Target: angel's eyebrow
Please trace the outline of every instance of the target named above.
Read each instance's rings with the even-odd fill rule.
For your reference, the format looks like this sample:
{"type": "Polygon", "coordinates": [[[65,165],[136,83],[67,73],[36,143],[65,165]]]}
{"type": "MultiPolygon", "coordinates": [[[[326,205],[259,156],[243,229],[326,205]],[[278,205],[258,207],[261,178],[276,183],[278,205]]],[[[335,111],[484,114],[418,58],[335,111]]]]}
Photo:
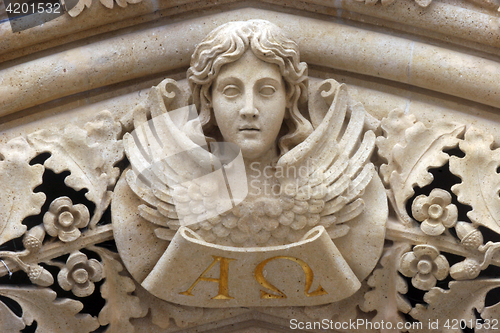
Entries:
{"type": "Polygon", "coordinates": [[[260,78],[256,83],[260,85],[261,84],[272,84],[276,86],[278,86],[282,84],[283,83],[279,81],[274,78],[270,77],[262,77],[264,78],[260,78]]]}
{"type": "Polygon", "coordinates": [[[216,88],[230,84],[234,84],[240,86],[242,85],[242,80],[233,76],[230,76],[226,77],[218,77],[216,80],[216,88]]]}

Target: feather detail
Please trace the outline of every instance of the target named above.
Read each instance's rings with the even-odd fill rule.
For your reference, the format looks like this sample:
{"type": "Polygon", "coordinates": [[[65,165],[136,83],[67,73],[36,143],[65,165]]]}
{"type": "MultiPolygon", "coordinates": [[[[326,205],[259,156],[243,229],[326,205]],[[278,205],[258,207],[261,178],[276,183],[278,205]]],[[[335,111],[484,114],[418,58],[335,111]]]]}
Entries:
{"type": "Polygon", "coordinates": [[[175,206],[169,204],[164,202],[160,202],[157,206],[157,207],[158,212],[164,216],[165,216],[170,219],[178,219],[178,216],[175,209],[175,206]]]}
{"type": "MultiPolygon", "coordinates": [[[[296,201],[300,199],[311,206],[308,213],[296,204],[292,210],[295,214],[294,221],[291,225],[292,229],[302,229],[304,217],[312,221],[312,213],[319,217],[319,221],[313,222],[308,221],[307,225],[317,224],[324,225],[332,238],[338,238],[348,233],[349,227],[345,224],[361,215],[365,208],[362,196],[366,187],[374,176],[375,168],[369,160],[375,146],[375,134],[371,131],[364,132],[366,112],[360,102],[348,107],[347,103],[348,97],[345,85],[337,85],[334,98],[332,98],[332,89],[326,92],[324,97],[333,101],[323,120],[312,134],[302,143],[280,158],[277,165],[286,168],[294,168],[299,170],[306,168],[307,172],[285,173],[289,178],[279,179],[281,185],[298,184],[297,193],[290,196],[296,201]],[[305,195],[309,191],[312,195],[305,195]],[[323,202],[318,206],[319,200],[323,202]]],[[[336,86],[330,82],[326,82],[320,87],[325,88],[336,86]]]]}
{"type": "Polygon", "coordinates": [[[360,215],[363,211],[365,206],[364,201],[363,199],[359,198],[347,205],[341,210],[339,212],[336,216],[337,216],[337,223],[343,223],[351,220],[355,218],[360,215]]]}
{"type": "Polygon", "coordinates": [[[331,184],[328,188],[326,197],[323,199],[327,202],[340,195],[346,191],[349,187],[351,184],[351,179],[345,175],[342,175],[335,183],[331,184]]]}
{"type": "Polygon", "coordinates": [[[146,205],[143,204],[138,207],[139,215],[148,221],[157,225],[163,226],[166,227],[168,226],[166,217],[158,212],[157,210],[146,205]]]}
{"type": "Polygon", "coordinates": [[[173,238],[176,232],[177,231],[165,228],[158,228],[154,230],[155,235],[159,238],[164,240],[171,241],[173,238]]]}
{"type": "Polygon", "coordinates": [[[372,163],[365,165],[360,173],[351,183],[347,195],[347,199],[349,203],[352,200],[362,194],[362,193],[373,177],[375,169],[372,163]]]}
{"type": "Polygon", "coordinates": [[[333,239],[339,238],[346,235],[349,232],[350,228],[348,225],[342,224],[341,225],[335,226],[326,230],[330,237],[333,239]]]}
{"type": "Polygon", "coordinates": [[[152,191],[155,196],[155,197],[164,202],[174,205],[174,200],[171,194],[171,190],[169,188],[162,184],[158,183],[154,183],[153,185],[152,183],[152,191]]]}
{"type": "Polygon", "coordinates": [[[129,186],[136,195],[138,196],[148,204],[156,207],[160,201],[154,195],[151,190],[146,184],[142,183],[138,177],[133,170],[128,170],[126,173],[126,179],[129,186]],[[139,182],[140,183],[145,186],[139,186],[139,182]]]}
{"type": "Polygon", "coordinates": [[[371,131],[367,131],[364,136],[363,140],[360,146],[353,157],[349,160],[349,168],[344,172],[350,177],[356,175],[360,168],[365,165],[368,161],[374,149],[375,145],[375,138],[376,140],[375,134],[371,131]]]}
{"type": "Polygon", "coordinates": [[[334,214],[339,211],[344,207],[347,202],[346,198],[342,196],[340,196],[326,203],[324,208],[322,212],[319,214],[322,216],[334,214]]]}

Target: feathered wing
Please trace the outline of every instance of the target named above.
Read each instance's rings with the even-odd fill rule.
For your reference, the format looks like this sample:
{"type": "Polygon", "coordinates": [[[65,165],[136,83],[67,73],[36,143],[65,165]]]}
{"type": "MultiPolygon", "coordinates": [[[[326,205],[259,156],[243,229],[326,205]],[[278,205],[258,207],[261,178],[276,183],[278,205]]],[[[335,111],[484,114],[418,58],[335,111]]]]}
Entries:
{"type": "Polygon", "coordinates": [[[339,85],[336,81],[328,80],[319,88],[325,90],[321,95],[328,100],[334,94],[334,99],[328,111],[323,120],[311,135],[303,142],[281,157],[277,167],[284,170],[284,177],[280,178],[283,200],[293,203],[292,210],[295,214],[295,219],[290,226],[293,230],[300,230],[306,226],[323,225],[333,239],[347,234],[349,228],[347,223],[361,214],[364,209],[364,202],[362,196],[366,187],[370,182],[374,174],[374,166],[369,160],[375,144],[375,134],[371,131],[364,132],[365,116],[366,111],[360,103],[351,106],[349,115],[347,102],[348,97],[345,85],[339,85]],[[332,87],[326,92],[328,86],[332,87]]]}
{"type": "Polygon", "coordinates": [[[186,135],[182,128],[188,123],[189,117],[188,109],[167,111],[168,102],[176,97],[174,92],[166,93],[165,86],[170,85],[175,92],[176,85],[175,80],[165,80],[158,86],[151,88],[147,102],[138,106],[134,112],[134,132],[125,134],[123,139],[126,153],[132,168],[126,172],[126,179],[132,191],[144,201],[138,208],[140,216],[159,227],[154,231],[159,238],[170,240],[180,225],[180,220],[195,222],[204,218],[207,205],[207,201],[213,200],[213,186],[203,181],[203,177],[218,168],[217,161],[211,153],[201,147],[207,144],[202,133],[195,137],[186,135]]]}

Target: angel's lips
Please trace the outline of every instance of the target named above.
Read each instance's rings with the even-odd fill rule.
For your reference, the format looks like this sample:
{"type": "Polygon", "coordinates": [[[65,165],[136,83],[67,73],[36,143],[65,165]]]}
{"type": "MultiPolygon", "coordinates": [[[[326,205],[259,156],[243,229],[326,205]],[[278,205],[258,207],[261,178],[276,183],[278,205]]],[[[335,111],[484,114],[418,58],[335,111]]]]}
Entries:
{"type": "Polygon", "coordinates": [[[260,131],[260,129],[256,127],[243,127],[238,130],[241,132],[256,132],[260,131]]]}

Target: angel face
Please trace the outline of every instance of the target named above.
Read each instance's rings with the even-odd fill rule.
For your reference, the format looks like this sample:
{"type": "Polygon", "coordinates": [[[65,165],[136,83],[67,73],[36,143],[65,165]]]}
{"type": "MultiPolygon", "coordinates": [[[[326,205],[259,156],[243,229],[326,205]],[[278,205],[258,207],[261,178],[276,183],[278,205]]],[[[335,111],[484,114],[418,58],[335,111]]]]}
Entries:
{"type": "Polygon", "coordinates": [[[277,154],[276,140],[284,119],[286,107],[286,93],[285,84],[278,66],[261,60],[254,55],[252,51],[248,50],[236,61],[223,66],[213,85],[212,96],[212,104],[217,124],[225,141],[237,144],[242,151],[243,157],[247,160],[253,160],[262,159],[265,155],[273,159],[277,154]]]}

